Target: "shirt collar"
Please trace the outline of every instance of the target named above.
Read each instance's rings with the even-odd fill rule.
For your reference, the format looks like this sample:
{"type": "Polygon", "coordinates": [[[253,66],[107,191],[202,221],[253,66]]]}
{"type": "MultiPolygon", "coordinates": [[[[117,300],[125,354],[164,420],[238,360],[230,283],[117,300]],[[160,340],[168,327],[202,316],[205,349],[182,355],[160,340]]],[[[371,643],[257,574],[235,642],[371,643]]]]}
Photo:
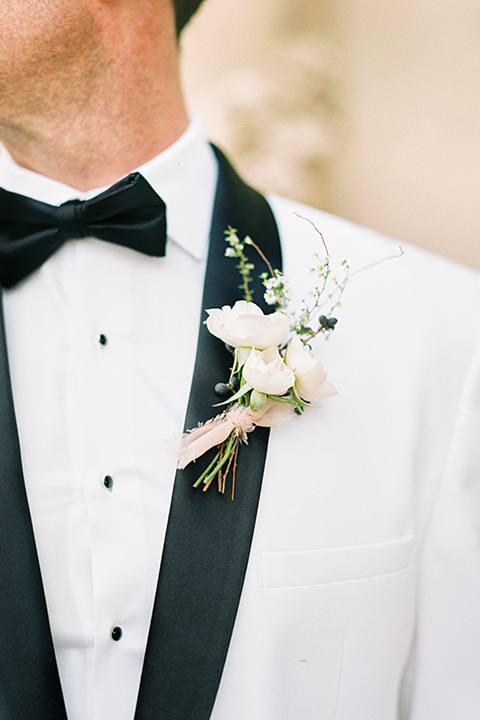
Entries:
{"type": "MultiPolygon", "coordinates": [[[[177,141],[162,153],[133,171],[140,172],[164,201],[167,207],[167,227],[168,237],[197,259],[204,257],[208,243],[218,171],[218,167],[213,151],[204,138],[199,121],[193,118],[187,129],[177,141]]],[[[85,193],[17,165],[8,152],[2,147],[0,153],[0,186],[12,192],[19,193],[40,201],[55,205],[74,199],[86,199],[95,196],[106,188],[99,188],[85,193]]]]}

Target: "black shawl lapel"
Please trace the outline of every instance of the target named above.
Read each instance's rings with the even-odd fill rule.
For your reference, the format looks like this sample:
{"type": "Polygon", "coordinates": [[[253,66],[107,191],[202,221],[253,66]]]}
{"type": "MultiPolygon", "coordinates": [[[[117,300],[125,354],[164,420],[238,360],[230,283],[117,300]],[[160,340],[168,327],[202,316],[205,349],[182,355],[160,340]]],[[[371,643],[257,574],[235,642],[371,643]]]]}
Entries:
{"type": "MultiPolygon", "coordinates": [[[[228,494],[221,496],[213,485],[207,493],[191,487],[206,464],[203,458],[176,474],[175,483],[135,720],[206,720],[210,717],[221,676],[240,598],[257,511],[268,440],[268,429],[258,428],[250,436],[248,447],[242,447],[239,452],[235,497],[233,503],[228,494]]],[[[224,230],[230,225],[238,229],[241,238],[248,234],[259,244],[274,267],[280,268],[281,259],[278,233],[273,215],[265,199],[241,181],[217,149],[219,177],[210,242],[196,360],[186,418],[186,428],[192,428],[216,414],[218,409],[211,407],[220,400],[214,393],[215,383],[228,380],[231,356],[220,341],[209,333],[204,325],[205,309],[230,305],[241,298],[240,277],[235,269],[235,260],[225,257],[224,230]]],[[[259,305],[263,305],[263,289],[258,280],[253,300],[259,305]]],[[[255,264],[255,277],[265,269],[260,258],[253,257],[253,250],[249,255],[255,264]]]]}
{"type": "Polygon", "coordinates": [[[50,720],[66,720],[66,716],[53,647],[33,533],[24,485],[9,375],[3,320],[0,287],[0,717],[4,720],[37,720],[44,718],[50,720]]]}

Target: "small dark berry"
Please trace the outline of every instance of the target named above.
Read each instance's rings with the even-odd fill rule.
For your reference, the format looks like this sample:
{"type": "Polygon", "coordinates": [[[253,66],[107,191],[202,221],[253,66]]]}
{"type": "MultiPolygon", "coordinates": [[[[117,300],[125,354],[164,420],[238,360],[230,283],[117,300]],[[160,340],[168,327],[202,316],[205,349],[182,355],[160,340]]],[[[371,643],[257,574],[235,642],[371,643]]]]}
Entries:
{"type": "Polygon", "coordinates": [[[321,315],[319,318],[319,322],[321,327],[323,327],[327,325],[327,318],[325,315],[321,315]]]}
{"type": "Polygon", "coordinates": [[[230,385],[231,383],[231,387],[235,390],[238,390],[240,385],[238,377],[235,375],[232,379],[230,385]]]}
{"type": "Polygon", "coordinates": [[[227,396],[230,392],[230,388],[228,384],[224,383],[217,383],[215,386],[214,390],[216,394],[222,397],[227,396]]]}
{"type": "Polygon", "coordinates": [[[333,329],[337,323],[339,321],[335,318],[329,318],[326,324],[329,329],[333,329]]]}

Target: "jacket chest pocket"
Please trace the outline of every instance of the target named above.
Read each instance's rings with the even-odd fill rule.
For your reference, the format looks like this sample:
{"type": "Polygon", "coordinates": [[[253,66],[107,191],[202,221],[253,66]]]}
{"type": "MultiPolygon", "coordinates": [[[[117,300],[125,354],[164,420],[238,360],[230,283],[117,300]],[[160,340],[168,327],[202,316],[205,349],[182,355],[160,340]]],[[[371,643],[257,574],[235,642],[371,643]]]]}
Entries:
{"type": "Polygon", "coordinates": [[[384,543],[366,545],[315,550],[284,552],[260,552],[260,584],[262,588],[302,587],[330,584],[385,576],[407,568],[413,564],[413,537],[409,536],[384,543]]]}

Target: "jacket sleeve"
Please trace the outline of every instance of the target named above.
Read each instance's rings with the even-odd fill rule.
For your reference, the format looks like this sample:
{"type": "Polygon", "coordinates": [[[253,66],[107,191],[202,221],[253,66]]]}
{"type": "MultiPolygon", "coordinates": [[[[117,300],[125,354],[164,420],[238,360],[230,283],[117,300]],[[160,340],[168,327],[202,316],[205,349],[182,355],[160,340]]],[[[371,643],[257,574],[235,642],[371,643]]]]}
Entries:
{"type": "Polygon", "coordinates": [[[420,558],[417,602],[418,612],[417,627],[410,665],[406,675],[400,713],[401,720],[477,720],[480,716],[480,344],[469,371],[460,405],[448,460],[430,520],[420,558]]]}

